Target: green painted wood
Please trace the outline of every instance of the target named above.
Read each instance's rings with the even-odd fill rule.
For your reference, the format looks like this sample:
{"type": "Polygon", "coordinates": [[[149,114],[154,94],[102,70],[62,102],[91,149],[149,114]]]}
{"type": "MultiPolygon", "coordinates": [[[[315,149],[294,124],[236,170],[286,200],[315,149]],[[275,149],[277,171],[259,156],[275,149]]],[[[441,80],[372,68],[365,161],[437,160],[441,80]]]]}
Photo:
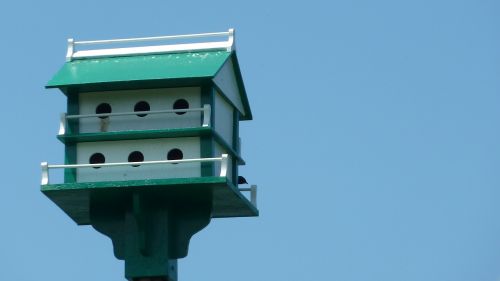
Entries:
{"type": "MultiPolygon", "coordinates": [[[[201,103],[210,105],[212,109],[210,118],[211,122],[211,128],[215,127],[214,108],[214,94],[213,90],[211,86],[206,84],[201,87],[201,103]]],[[[202,136],[200,138],[200,157],[203,158],[213,157],[214,149],[214,141],[213,136],[216,132],[212,129],[212,136],[202,136]]],[[[206,163],[201,163],[201,175],[205,177],[210,176],[214,176],[215,173],[214,168],[214,164],[210,162],[206,163]]]]}
{"type": "Polygon", "coordinates": [[[253,118],[247,94],[246,95],[246,90],[244,85],[242,76],[241,71],[237,57],[236,52],[234,52],[232,57],[231,57],[233,64],[235,73],[237,80],[238,86],[241,92],[240,94],[242,99],[243,107],[244,107],[246,112],[244,116],[241,116],[240,120],[252,120],[253,118]]]}
{"type": "Polygon", "coordinates": [[[69,85],[58,87],[66,96],[74,89],[78,89],[81,93],[110,91],[133,90],[150,89],[167,88],[190,87],[196,87],[204,83],[210,82],[211,77],[198,77],[194,78],[165,79],[157,80],[149,80],[127,81],[116,81],[95,83],[85,84],[69,85]]]}
{"type": "MultiPolygon", "coordinates": [[[[248,120],[252,120],[253,118],[248,98],[244,84],[239,64],[237,58],[236,52],[233,52],[233,54],[230,59],[232,60],[235,75],[237,84],[240,91],[240,94],[243,106],[245,110],[245,115],[242,115],[240,119],[244,121],[248,120]]],[[[215,88],[221,93],[228,103],[234,106],[233,102],[229,99],[222,89],[219,87],[214,83],[213,84],[215,88]]]]}
{"type": "Polygon", "coordinates": [[[239,165],[245,165],[245,162],[241,156],[234,150],[232,146],[227,143],[215,130],[213,130],[213,134],[214,140],[224,148],[225,148],[228,153],[235,159],[237,159],[239,165]]]}
{"type": "Polygon", "coordinates": [[[122,205],[127,203],[132,193],[137,191],[146,192],[162,198],[176,198],[177,201],[182,202],[183,193],[191,193],[195,194],[204,190],[211,190],[213,195],[212,200],[213,210],[211,215],[213,218],[258,216],[258,211],[238,189],[231,181],[224,177],[197,177],[193,178],[156,179],[144,180],[120,181],[94,182],[72,183],[41,185],[41,191],[55,203],[70,217],[79,225],[86,225],[90,224],[90,204],[93,198],[111,198],[108,203],[118,209],[122,208],[122,205]]]}
{"type": "MultiPolygon", "coordinates": [[[[79,95],[76,90],[72,90],[72,94],[68,96],[67,103],[67,113],[71,115],[75,115],[79,114],[79,95]]],[[[77,153],[76,144],[69,144],[65,146],[65,164],[73,164],[77,162],[77,153]]],[[[65,183],[69,183],[76,182],[76,169],[65,169],[64,174],[64,179],[65,183]]],[[[79,132],[79,124],[78,120],[68,120],[66,128],[69,133],[74,132],[79,132]]]]}
{"type": "Polygon", "coordinates": [[[58,88],[69,96],[76,90],[81,93],[87,92],[100,91],[170,87],[195,86],[207,83],[211,83],[213,78],[228,59],[232,60],[241,97],[246,114],[240,120],[252,120],[252,114],[235,52],[217,51],[215,52],[198,52],[167,54],[112,57],[74,60],[70,62],[66,62],[63,66],[47,84],[45,88],[58,88]]]}
{"type": "Polygon", "coordinates": [[[140,130],[120,131],[102,132],[90,133],[74,134],[58,135],[57,137],[62,143],[69,144],[79,142],[111,141],[122,140],[152,139],[161,138],[193,137],[209,135],[213,132],[212,128],[206,127],[199,127],[195,128],[177,128],[157,130],[140,130]]]}
{"type": "Polygon", "coordinates": [[[115,257],[125,261],[125,275],[128,280],[133,280],[138,277],[144,278],[161,276],[169,280],[177,280],[177,259],[185,257],[188,252],[189,241],[193,235],[208,225],[211,219],[210,215],[212,211],[212,194],[210,189],[201,189],[196,192],[181,192],[165,194],[160,192],[153,192],[149,190],[140,189],[119,194],[115,192],[95,193],[90,197],[90,223],[95,229],[111,238],[113,246],[115,257]],[[120,201],[115,201],[118,194],[120,201]]]}
{"type": "MultiPolygon", "coordinates": [[[[214,150],[211,147],[213,141],[217,142],[226,149],[231,156],[236,159],[240,165],[245,165],[245,161],[216,131],[209,127],[199,127],[195,128],[178,128],[158,130],[133,130],[127,131],[105,132],[74,134],[58,135],[57,138],[66,145],[67,155],[75,155],[75,159],[71,158],[67,161],[74,161],[65,164],[72,164],[76,163],[76,151],[73,146],[77,143],[84,142],[109,141],[148,139],[167,138],[190,137],[202,137],[202,146],[200,151],[204,150],[210,152],[214,150]]],[[[209,157],[215,157],[211,153],[209,157]]],[[[213,174],[207,175],[204,176],[210,176],[213,174]]]]}
{"type": "MultiPolygon", "coordinates": [[[[237,154],[241,159],[241,152],[238,147],[239,143],[239,118],[240,114],[239,111],[235,110],[233,112],[233,134],[232,138],[233,142],[231,146],[235,154],[237,154]]],[[[233,181],[237,186],[238,180],[238,174],[239,176],[238,165],[241,164],[245,164],[243,163],[239,163],[236,159],[232,159],[233,163],[232,167],[233,171],[232,170],[233,176],[233,181]]]]}
{"type": "Polygon", "coordinates": [[[56,88],[73,85],[114,82],[122,82],[186,78],[207,77],[212,77],[216,73],[232,53],[224,51],[217,51],[215,52],[179,53],[167,54],[111,57],[75,60],[65,63],[58,73],[48,82],[46,88],[56,88]]]}
{"type": "Polygon", "coordinates": [[[69,190],[76,189],[74,190],[85,189],[94,189],[132,187],[145,187],[170,186],[187,185],[210,184],[222,184],[226,183],[226,178],[220,177],[196,177],[192,178],[181,178],[159,179],[134,180],[124,181],[114,181],[92,182],[79,182],[68,184],[54,184],[42,185],[41,188],[42,192],[46,191],[69,190]]]}
{"type": "MultiPolygon", "coordinates": [[[[65,145],[65,152],[64,163],[67,164],[73,164],[77,162],[76,160],[77,156],[77,149],[76,144],[72,143],[74,144],[69,144],[65,145]]],[[[67,183],[72,183],[76,182],[76,177],[77,177],[76,173],[76,169],[70,168],[64,170],[64,182],[67,183]]]]}

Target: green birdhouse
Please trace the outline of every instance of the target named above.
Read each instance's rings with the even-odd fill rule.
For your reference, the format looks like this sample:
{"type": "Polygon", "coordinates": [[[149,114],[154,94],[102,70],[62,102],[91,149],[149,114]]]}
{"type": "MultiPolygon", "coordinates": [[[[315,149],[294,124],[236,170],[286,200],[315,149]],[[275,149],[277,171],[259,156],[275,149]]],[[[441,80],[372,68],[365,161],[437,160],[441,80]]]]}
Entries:
{"type": "Polygon", "coordinates": [[[258,216],[256,205],[256,186],[242,187],[246,180],[238,174],[238,166],[245,164],[241,154],[238,122],[253,119],[235,51],[234,29],[225,32],[142,38],[90,41],[76,41],[69,39],[65,64],[48,83],[46,88],[57,88],[67,96],[67,112],[61,114],[58,138],[65,146],[65,164],[42,163],[41,191],[79,225],[90,225],[112,239],[115,257],[125,261],[125,275],[128,280],[145,280],[149,278],[172,281],[177,280],[177,259],[187,256],[190,237],[208,225],[212,218],[258,216]]]}

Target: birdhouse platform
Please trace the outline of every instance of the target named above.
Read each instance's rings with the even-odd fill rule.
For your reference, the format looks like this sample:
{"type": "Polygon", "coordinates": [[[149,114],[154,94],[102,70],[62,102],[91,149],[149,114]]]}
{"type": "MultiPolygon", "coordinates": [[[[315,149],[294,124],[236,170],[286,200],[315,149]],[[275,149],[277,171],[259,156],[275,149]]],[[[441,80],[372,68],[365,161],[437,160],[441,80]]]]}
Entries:
{"type": "Polygon", "coordinates": [[[225,177],[199,177],[197,178],[186,178],[143,180],[99,182],[89,182],[70,184],[48,184],[42,186],[42,192],[47,196],[63,210],[79,225],[86,225],[90,224],[90,214],[91,198],[113,198],[112,202],[113,208],[124,209],[131,200],[134,193],[154,194],[155,198],[164,198],[166,203],[171,198],[181,198],[186,194],[195,194],[201,191],[208,191],[213,194],[212,202],[213,206],[212,218],[254,216],[258,215],[258,211],[254,205],[240,192],[236,186],[225,177]]]}

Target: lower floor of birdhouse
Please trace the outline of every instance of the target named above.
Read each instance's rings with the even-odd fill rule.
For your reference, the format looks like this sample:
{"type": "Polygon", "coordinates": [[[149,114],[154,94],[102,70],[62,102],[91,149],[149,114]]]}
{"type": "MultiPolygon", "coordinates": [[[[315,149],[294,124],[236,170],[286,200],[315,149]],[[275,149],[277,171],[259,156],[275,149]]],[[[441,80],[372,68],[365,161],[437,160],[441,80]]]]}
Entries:
{"type": "Polygon", "coordinates": [[[79,225],[90,225],[91,200],[98,200],[102,202],[109,202],[110,207],[117,208],[125,208],[133,194],[141,194],[145,196],[153,196],[166,203],[181,204],[183,199],[188,197],[205,196],[208,190],[212,201],[212,218],[258,216],[258,210],[226,177],[197,177],[193,178],[180,178],[164,179],[94,182],[85,182],[42,185],[41,191],[56,204],[79,225]]]}

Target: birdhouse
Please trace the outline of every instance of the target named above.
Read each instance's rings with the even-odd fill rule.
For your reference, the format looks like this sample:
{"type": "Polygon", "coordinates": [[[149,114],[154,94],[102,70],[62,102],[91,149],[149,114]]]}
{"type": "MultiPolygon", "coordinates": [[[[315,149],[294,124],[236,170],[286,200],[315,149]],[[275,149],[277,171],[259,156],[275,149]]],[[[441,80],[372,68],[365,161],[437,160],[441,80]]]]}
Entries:
{"type": "Polygon", "coordinates": [[[239,122],[253,119],[235,51],[234,30],[226,32],[143,38],[90,41],[76,41],[69,39],[65,64],[48,83],[46,88],[57,88],[67,96],[67,111],[61,115],[57,138],[65,145],[65,164],[42,163],[41,191],[79,225],[92,225],[95,229],[111,238],[115,256],[125,261],[125,277],[130,280],[155,277],[164,280],[177,280],[177,259],[186,257],[190,237],[206,226],[212,218],[257,216],[256,199],[256,186],[241,187],[247,181],[238,174],[238,166],[245,164],[241,154],[241,142],[239,136],[239,122]],[[49,181],[49,174],[57,173],[58,169],[61,182],[49,181]]]}

